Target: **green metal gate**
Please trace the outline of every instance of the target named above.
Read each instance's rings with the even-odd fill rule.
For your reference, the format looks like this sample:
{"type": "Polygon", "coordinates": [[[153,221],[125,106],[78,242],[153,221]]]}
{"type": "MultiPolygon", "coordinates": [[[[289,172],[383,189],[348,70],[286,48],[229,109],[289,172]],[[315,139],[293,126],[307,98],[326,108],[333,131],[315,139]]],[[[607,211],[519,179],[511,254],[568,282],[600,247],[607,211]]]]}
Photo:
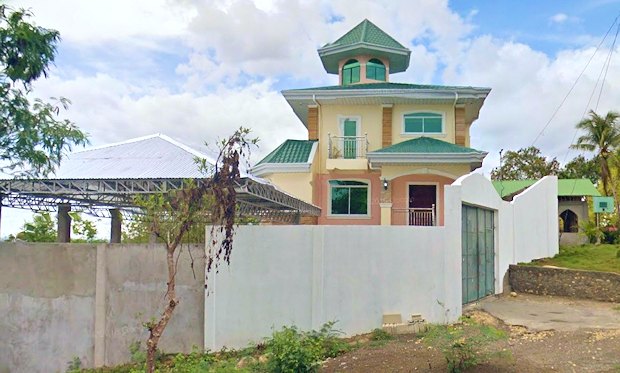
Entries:
{"type": "Polygon", "coordinates": [[[462,207],[462,303],[466,304],[489,295],[494,294],[495,275],[494,270],[494,212],[491,210],[464,205],[462,207]]]}

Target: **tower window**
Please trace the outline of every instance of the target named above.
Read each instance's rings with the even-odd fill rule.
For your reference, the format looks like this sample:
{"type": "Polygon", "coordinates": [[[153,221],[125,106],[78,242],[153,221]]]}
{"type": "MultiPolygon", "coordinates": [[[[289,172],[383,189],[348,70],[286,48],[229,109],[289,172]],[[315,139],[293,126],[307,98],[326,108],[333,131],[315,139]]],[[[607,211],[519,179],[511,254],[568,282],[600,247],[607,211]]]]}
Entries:
{"type": "Polygon", "coordinates": [[[360,80],[360,65],[358,61],[354,59],[350,59],[352,60],[347,61],[343,67],[342,78],[342,85],[346,85],[359,82],[360,80]]]}
{"type": "Polygon", "coordinates": [[[381,81],[386,81],[386,69],[384,64],[380,60],[376,59],[371,59],[366,66],[366,78],[381,81]]]}

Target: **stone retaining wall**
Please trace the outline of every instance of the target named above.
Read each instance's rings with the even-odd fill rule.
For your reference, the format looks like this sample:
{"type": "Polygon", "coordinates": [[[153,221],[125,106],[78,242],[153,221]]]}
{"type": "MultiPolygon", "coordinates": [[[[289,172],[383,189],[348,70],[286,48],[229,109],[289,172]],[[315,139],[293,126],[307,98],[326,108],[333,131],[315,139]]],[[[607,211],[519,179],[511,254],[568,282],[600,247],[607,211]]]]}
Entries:
{"type": "Polygon", "coordinates": [[[564,296],[612,302],[620,302],[620,274],[606,272],[588,271],[559,268],[516,265],[509,265],[509,278],[511,289],[516,292],[544,295],[564,296]]]}

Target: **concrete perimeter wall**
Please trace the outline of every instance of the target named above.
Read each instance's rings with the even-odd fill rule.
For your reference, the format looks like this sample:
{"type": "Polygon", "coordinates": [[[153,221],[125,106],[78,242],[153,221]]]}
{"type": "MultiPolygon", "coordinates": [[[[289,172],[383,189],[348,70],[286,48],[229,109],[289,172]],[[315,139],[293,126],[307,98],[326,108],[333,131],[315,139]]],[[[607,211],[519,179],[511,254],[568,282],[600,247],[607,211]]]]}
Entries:
{"type": "MultiPolygon", "coordinates": [[[[117,364],[129,361],[129,344],[135,341],[145,341],[147,334],[141,323],[161,314],[163,306],[167,275],[164,246],[137,245],[41,244],[1,243],[0,248],[0,319],[0,372],[65,372],[68,361],[78,356],[85,367],[117,364]]],[[[168,352],[190,351],[193,345],[201,346],[203,342],[204,306],[204,247],[192,245],[195,273],[195,279],[189,264],[188,246],[184,245],[179,259],[177,285],[180,304],[161,340],[161,349],[168,352]]]]}
{"type": "Polygon", "coordinates": [[[545,177],[510,203],[501,200],[489,180],[478,174],[468,174],[445,188],[444,227],[384,226],[243,226],[237,230],[230,267],[221,267],[219,273],[210,276],[205,308],[205,348],[244,347],[251,341],[259,341],[283,325],[295,325],[302,329],[316,329],[328,321],[337,321],[336,327],[349,335],[366,332],[381,326],[382,314],[399,313],[407,320],[411,314],[418,313],[429,322],[440,323],[455,321],[462,313],[461,244],[461,213],[463,204],[495,210],[495,256],[496,292],[501,293],[509,264],[554,255],[557,251],[557,178],[545,177]]]}
{"type": "Polygon", "coordinates": [[[501,199],[489,180],[477,173],[472,173],[457,179],[451,186],[445,186],[447,198],[451,198],[455,204],[459,199],[464,204],[491,209],[495,211],[495,275],[495,285],[496,293],[503,292],[504,285],[508,283],[508,265],[546,257],[552,257],[559,252],[559,243],[557,237],[558,227],[557,176],[546,176],[508,202],[501,199]]]}
{"type": "Polygon", "coordinates": [[[456,320],[460,304],[447,294],[447,287],[460,283],[453,270],[460,262],[457,245],[448,244],[453,238],[446,234],[445,227],[358,226],[244,226],[238,228],[230,267],[220,267],[219,273],[210,275],[206,304],[205,347],[213,350],[223,347],[245,347],[251,341],[259,341],[284,325],[295,325],[303,330],[318,329],[324,322],[337,321],[336,327],[349,335],[365,332],[381,326],[382,315],[386,313],[401,313],[405,319],[414,313],[420,313],[429,321],[443,323],[456,320]]]}

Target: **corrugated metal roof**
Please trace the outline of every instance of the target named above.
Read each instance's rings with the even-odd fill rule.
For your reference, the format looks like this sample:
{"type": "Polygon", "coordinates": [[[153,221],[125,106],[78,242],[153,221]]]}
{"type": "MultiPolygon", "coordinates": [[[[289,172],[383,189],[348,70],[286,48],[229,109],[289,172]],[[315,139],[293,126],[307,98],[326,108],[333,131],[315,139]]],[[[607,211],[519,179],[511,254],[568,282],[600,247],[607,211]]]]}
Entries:
{"type": "MultiPolygon", "coordinates": [[[[600,196],[600,193],[589,179],[558,179],[558,196],[568,197],[569,196],[600,196]]],[[[534,184],[537,180],[528,179],[524,180],[513,180],[493,181],[494,186],[502,198],[520,192],[534,184]]]]}
{"type": "Polygon", "coordinates": [[[174,178],[199,178],[205,176],[199,170],[194,158],[206,158],[211,164],[215,163],[213,157],[190,148],[162,134],[156,134],[107,145],[88,149],[72,153],[63,159],[55,174],[48,177],[52,179],[151,179],[174,178]]]}

